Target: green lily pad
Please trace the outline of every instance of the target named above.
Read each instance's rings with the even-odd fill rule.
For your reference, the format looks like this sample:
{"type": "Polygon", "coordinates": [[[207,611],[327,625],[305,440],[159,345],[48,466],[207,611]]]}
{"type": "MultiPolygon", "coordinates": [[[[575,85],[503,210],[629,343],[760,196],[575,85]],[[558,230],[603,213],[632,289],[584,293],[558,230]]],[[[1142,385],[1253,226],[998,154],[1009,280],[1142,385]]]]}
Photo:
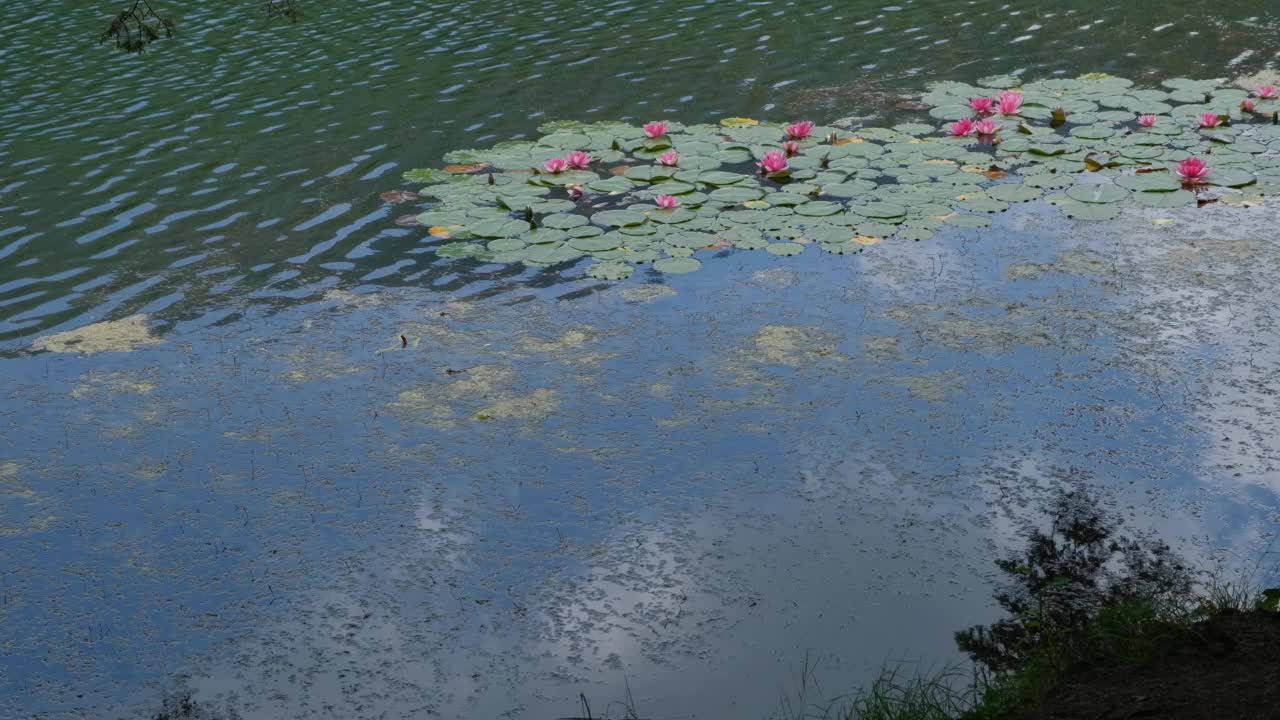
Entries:
{"type": "Polygon", "coordinates": [[[685,222],[694,219],[695,215],[692,211],[682,208],[676,208],[674,209],[662,209],[654,210],[649,212],[649,219],[653,222],[665,224],[676,224],[685,222]]]}
{"type": "Polygon", "coordinates": [[[1041,192],[1036,188],[1027,186],[1023,184],[1001,184],[988,189],[987,194],[992,198],[1006,202],[1028,202],[1041,197],[1041,192]]]}
{"type": "Polygon", "coordinates": [[[855,198],[866,194],[876,189],[876,183],[865,180],[855,180],[853,181],[829,184],[822,186],[821,191],[823,195],[840,198],[855,198]]]}
{"type": "Polygon", "coordinates": [[[567,241],[567,245],[581,251],[590,253],[615,249],[620,246],[619,238],[612,234],[604,234],[604,235],[582,238],[571,238],[567,241]]]}
{"type": "Polygon", "coordinates": [[[771,254],[782,256],[791,256],[801,254],[804,250],[804,245],[797,243],[785,242],[773,243],[766,246],[765,250],[771,254]]]}
{"type": "MultiPolygon", "coordinates": [[[[1080,220],[1106,220],[1113,219],[1119,216],[1121,212],[1121,206],[1117,203],[1081,202],[1073,200],[1069,200],[1059,206],[1069,218],[1080,220]]],[[[1166,193],[1151,193],[1162,195],[1166,193]]]]}
{"type": "Polygon", "coordinates": [[[910,241],[922,241],[930,239],[936,234],[936,230],[923,227],[901,227],[896,234],[897,238],[910,241]]]}
{"type": "Polygon", "coordinates": [[[665,238],[667,243],[675,247],[681,247],[693,249],[700,249],[713,245],[716,241],[716,236],[710,233],[700,232],[682,232],[670,234],[665,238]]]}
{"type": "Polygon", "coordinates": [[[832,243],[820,243],[819,246],[824,252],[840,255],[851,254],[863,251],[864,246],[849,240],[847,241],[832,243]]]}
{"type": "Polygon", "coordinates": [[[763,190],[758,187],[746,186],[729,186],[719,188],[708,194],[708,198],[713,201],[731,204],[737,204],[762,198],[765,194],[763,190]]]}
{"type": "Polygon", "coordinates": [[[991,224],[991,220],[987,217],[976,215],[957,215],[948,219],[947,223],[952,226],[970,228],[977,228],[986,227],[991,224]]]}
{"type": "Polygon", "coordinates": [[[638,212],[626,210],[606,210],[598,212],[591,216],[591,221],[602,226],[613,227],[633,226],[645,223],[647,219],[646,216],[638,212]]]}
{"type": "Polygon", "coordinates": [[[667,274],[685,274],[693,272],[701,268],[701,262],[696,259],[689,257],[672,257],[670,258],[664,258],[654,261],[653,265],[654,269],[667,274]]]}
{"type": "Polygon", "coordinates": [[[1074,137],[1091,140],[1100,140],[1110,138],[1116,134],[1115,129],[1104,125],[1092,125],[1090,126],[1075,127],[1071,129],[1069,134],[1074,137]]]}
{"type": "Polygon", "coordinates": [[[454,258],[471,257],[485,251],[485,247],[476,243],[458,242],[438,246],[435,250],[436,254],[443,257],[450,257],[454,258]]]}
{"type": "Polygon", "coordinates": [[[470,229],[476,236],[488,238],[497,238],[518,236],[527,232],[532,228],[528,223],[522,220],[516,220],[505,218],[491,218],[471,225],[470,229]]]}
{"type": "Polygon", "coordinates": [[[697,178],[698,181],[715,186],[726,186],[736,184],[748,179],[748,176],[739,173],[735,173],[719,171],[709,171],[700,173],[697,178]]]}
{"type": "Polygon", "coordinates": [[[1194,205],[1196,201],[1195,193],[1184,190],[1176,190],[1171,192],[1138,192],[1133,194],[1132,199],[1136,205],[1153,208],[1173,208],[1194,205]]]}
{"type": "Polygon", "coordinates": [[[601,179],[593,181],[587,184],[587,188],[595,192],[612,194],[625,192],[635,187],[635,183],[623,177],[614,176],[606,179],[601,179]]]}
{"type": "Polygon", "coordinates": [[[1077,184],[1066,190],[1066,195],[1072,199],[1080,202],[1094,204],[1117,203],[1129,197],[1130,193],[1123,188],[1111,183],[1101,183],[1097,184],[1077,184]]]}
{"type": "Polygon", "coordinates": [[[500,238],[488,242],[486,247],[490,251],[496,253],[511,252],[523,249],[527,245],[524,241],[517,238],[500,238]]]}
{"type": "Polygon", "coordinates": [[[652,183],[660,182],[671,179],[677,169],[669,167],[656,165],[628,167],[623,176],[632,181],[652,183]]]}
{"type": "Polygon", "coordinates": [[[586,270],[587,275],[594,278],[608,280],[621,280],[629,278],[634,272],[634,267],[629,264],[621,262],[596,262],[589,266],[586,270]]]}
{"type": "Polygon", "coordinates": [[[584,256],[583,252],[567,245],[550,245],[529,246],[526,251],[528,261],[549,265],[572,261],[584,256]]]}
{"type": "Polygon", "coordinates": [[[1149,173],[1151,174],[1123,175],[1118,177],[1114,180],[1118,186],[1134,191],[1159,192],[1166,192],[1180,189],[1182,184],[1179,178],[1171,173],[1149,173]]]}
{"type": "Polygon", "coordinates": [[[1211,169],[1210,173],[1207,179],[1208,183],[1226,187],[1240,187],[1252,184],[1255,180],[1253,175],[1243,170],[1232,168],[1215,167],[1211,169]]]}
{"type": "Polygon", "coordinates": [[[544,227],[563,230],[567,230],[581,226],[586,226],[588,222],[587,218],[581,215],[561,214],[555,214],[543,218],[542,223],[544,227]]]}
{"type": "Polygon", "coordinates": [[[871,218],[884,219],[902,217],[907,213],[906,208],[892,203],[873,202],[858,206],[854,210],[859,214],[871,218]]]}
{"type": "Polygon", "coordinates": [[[809,217],[816,217],[833,215],[843,210],[843,206],[837,203],[824,201],[813,201],[795,207],[796,214],[809,217]]]}
{"type": "Polygon", "coordinates": [[[1050,190],[1059,190],[1072,186],[1075,182],[1074,178],[1070,175],[1046,173],[1032,175],[1026,176],[1023,184],[1029,187],[1050,190]]]}

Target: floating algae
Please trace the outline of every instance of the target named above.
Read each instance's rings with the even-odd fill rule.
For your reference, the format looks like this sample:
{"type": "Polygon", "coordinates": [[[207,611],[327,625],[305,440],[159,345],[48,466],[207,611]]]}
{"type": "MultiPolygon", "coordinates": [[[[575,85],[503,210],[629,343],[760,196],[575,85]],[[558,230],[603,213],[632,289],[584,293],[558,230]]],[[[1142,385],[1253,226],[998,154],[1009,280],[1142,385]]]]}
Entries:
{"type": "Polygon", "coordinates": [[[105,352],[130,352],[142,347],[162,343],[161,339],[153,335],[148,325],[148,315],[136,314],[117,320],[100,322],[77,329],[38,338],[32,344],[32,350],[89,355],[105,352]]]}

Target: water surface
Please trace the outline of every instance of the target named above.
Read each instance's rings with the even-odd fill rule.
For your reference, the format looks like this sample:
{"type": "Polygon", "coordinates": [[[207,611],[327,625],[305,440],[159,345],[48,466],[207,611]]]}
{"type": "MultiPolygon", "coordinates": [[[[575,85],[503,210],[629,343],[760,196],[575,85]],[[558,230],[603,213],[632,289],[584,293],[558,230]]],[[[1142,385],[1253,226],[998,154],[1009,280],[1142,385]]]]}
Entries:
{"type": "Polygon", "coordinates": [[[1085,4],[1047,14],[1034,3],[708,3],[384,3],[372,6],[310,4],[300,25],[259,20],[255,3],[190,2],[176,9],[181,37],[135,59],[91,43],[106,20],[62,0],[16,10],[0,44],[0,326],[5,382],[0,391],[0,717],[138,716],[176,685],[248,717],[560,717],[575,712],[580,692],[599,709],[632,693],[643,717],[767,717],[807,656],[833,695],[870,677],[885,659],[956,661],[950,632],[991,618],[990,564],[1056,486],[1085,476],[1133,525],[1158,531],[1194,559],[1254,550],[1277,521],[1277,246],[1271,207],[1126,212],[1117,222],[1079,226],[1040,206],[1017,206],[986,230],[951,228],[926,243],[881,243],[856,256],[719,252],[694,276],[596,283],[571,267],[538,272],[436,259],[426,233],[393,222],[413,207],[382,202],[405,168],[434,165],[445,150],[531,136],[547,118],[880,117],[930,80],[1020,71],[1030,78],[1101,70],[1139,79],[1245,73],[1274,61],[1274,18],[1252,3],[1085,4]]]}

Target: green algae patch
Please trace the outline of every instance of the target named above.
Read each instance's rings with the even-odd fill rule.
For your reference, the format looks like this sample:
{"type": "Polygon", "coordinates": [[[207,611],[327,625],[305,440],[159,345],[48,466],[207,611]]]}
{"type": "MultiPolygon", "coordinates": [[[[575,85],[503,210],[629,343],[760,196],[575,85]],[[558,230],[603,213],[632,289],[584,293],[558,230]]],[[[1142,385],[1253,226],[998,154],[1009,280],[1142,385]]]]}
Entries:
{"type": "Polygon", "coordinates": [[[156,388],[155,383],[148,379],[126,372],[114,372],[110,373],[89,373],[84,376],[84,381],[71,390],[69,395],[72,399],[81,400],[103,396],[137,395],[142,396],[150,395],[156,388]]]}
{"type": "Polygon", "coordinates": [[[815,327],[783,325],[768,325],[761,328],[753,335],[747,350],[748,357],[759,362],[796,367],[834,359],[844,359],[844,356],[837,352],[835,339],[830,333],[815,327]]]}
{"type": "Polygon", "coordinates": [[[561,398],[557,391],[541,388],[527,394],[506,393],[498,397],[495,402],[475,413],[474,419],[485,422],[511,420],[515,420],[527,423],[541,423],[557,411],[561,404],[561,398]]]}
{"type": "Polygon", "coordinates": [[[153,334],[148,324],[148,315],[137,314],[118,320],[100,322],[80,328],[37,338],[32,345],[32,350],[65,353],[78,353],[84,355],[92,355],[105,352],[130,352],[143,347],[159,344],[163,341],[153,334]]]}

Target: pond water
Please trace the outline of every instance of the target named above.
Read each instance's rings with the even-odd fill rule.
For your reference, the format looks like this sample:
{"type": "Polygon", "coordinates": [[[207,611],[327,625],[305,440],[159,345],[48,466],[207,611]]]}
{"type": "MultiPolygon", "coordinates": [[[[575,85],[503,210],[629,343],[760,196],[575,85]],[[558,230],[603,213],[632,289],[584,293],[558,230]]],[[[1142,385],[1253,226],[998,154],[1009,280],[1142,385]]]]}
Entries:
{"type": "Polygon", "coordinates": [[[406,169],[436,165],[444,151],[533,136],[547,119],[863,118],[878,123],[931,81],[1016,72],[1033,79],[1101,71],[1141,79],[1243,75],[1274,63],[1276,18],[1252,2],[1087,4],[1046,14],[1037,3],[605,2],[308,4],[301,24],[262,20],[257,3],[190,0],[171,8],[181,35],[135,58],[92,43],[113,9],[57,0],[10,11],[0,48],[0,322],[0,717],[140,716],[177,684],[247,717],[565,717],[587,696],[596,712],[631,695],[643,717],[768,717],[808,657],[833,695],[870,678],[885,660],[956,661],[951,632],[991,618],[990,563],[1064,478],[1085,477],[1137,526],[1156,530],[1193,558],[1250,557],[1278,520],[1276,272],[1275,205],[1126,211],[1115,221],[1077,225],[1038,203],[1016,206],[988,228],[949,228],[925,243],[886,242],[849,256],[715,252],[695,275],[599,283],[573,268],[498,267],[436,257],[424,229],[395,224],[411,207],[382,201],[406,169]]]}

